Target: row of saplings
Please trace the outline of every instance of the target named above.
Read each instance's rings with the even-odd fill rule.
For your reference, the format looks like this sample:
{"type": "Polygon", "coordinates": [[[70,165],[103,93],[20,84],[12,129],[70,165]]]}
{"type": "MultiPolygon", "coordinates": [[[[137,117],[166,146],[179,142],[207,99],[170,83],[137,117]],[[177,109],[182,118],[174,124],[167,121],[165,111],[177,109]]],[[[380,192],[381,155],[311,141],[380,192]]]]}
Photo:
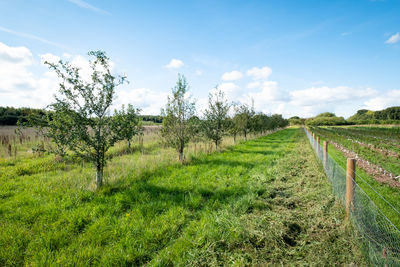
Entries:
{"type": "MultiPolygon", "coordinates": [[[[44,136],[51,139],[55,145],[54,152],[61,156],[65,156],[67,150],[84,159],[93,162],[96,167],[96,187],[101,188],[103,181],[103,170],[106,163],[105,155],[108,149],[120,140],[127,140],[129,146],[133,137],[141,133],[141,123],[139,117],[139,110],[130,105],[119,110],[115,110],[111,117],[109,113],[115,94],[115,88],[127,81],[125,77],[112,75],[110,70],[109,59],[103,51],[93,51],[88,53],[95,58],[90,61],[92,72],[90,79],[83,79],[80,73],[80,69],[61,60],[56,63],[44,62],[60,77],[59,91],[54,102],[47,107],[49,111],[45,118],[31,118],[27,125],[35,125],[44,136]]],[[[222,92],[216,88],[209,96],[208,106],[200,120],[196,115],[195,103],[187,94],[189,88],[184,76],[178,75],[178,80],[169,97],[166,106],[162,111],[163,119],[161,134],[165,143],[175,148],[179,154],[179,159],[183,161],[184,148],[192,138],[202,135],[213,141],[217,149],[224,135],[230,134],[235,137],[240,133],[246,138],[250,132],[260,133],[286,126],[288,122],[279,115],[268,116],[261,113],[256,114],[253,109],[246,105],[230,105],[222,92]],[[231,107],[233,107],[234,116],[229,116],[231,107]]]]}

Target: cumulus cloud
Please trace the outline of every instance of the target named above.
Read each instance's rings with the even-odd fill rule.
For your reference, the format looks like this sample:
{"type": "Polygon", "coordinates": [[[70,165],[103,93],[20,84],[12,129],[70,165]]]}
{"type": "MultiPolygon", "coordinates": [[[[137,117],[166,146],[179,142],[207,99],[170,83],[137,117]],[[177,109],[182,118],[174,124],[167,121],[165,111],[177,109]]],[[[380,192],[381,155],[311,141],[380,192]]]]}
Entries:
{"type": "Polygon", "coordinates": [[[234,70],[234,71],[229,72],[225,72],[222,76],[222,80],[227,81],[233,81],[241,79],[243,76],[243,74],[239,71],[234,70]]]}
{"type": "Polygon", "coordinates": [[[255,67],[254,67],[250,69],[246,72],[246,74],[254,79],[258,79],[256,80],[262,79],[266,79],[271,75],[272,71],[268,66],[266,66],[261,68],[255,67]]]}
{"type": "MultiPolygon", "coordinates": [[[[46,61],[54,63],[60,60],[60,57],[49,53],[43,54],[36,58],[29,49],[25,47],[12,47],[0,42],[0,106],[31,107],[42,108],[53,102],[53,97],[58,91],[60,81],[54,72],[50,70],[42,64],[46,61]]],[[[91,75],[92,71],[88,59],[79,55],[68,55],[70,64],[81,69],[80,73],[83,79],[87,81],[91,80],[91,75]]],[[[111,71],[114,65],[112,61],[110,65],[111,71]]]]}
{"type": "Polygon", "coordinates": [[[290,92],[291,100],[292,103],[303,106],[308,106],[323,103],[327,104],[331,103],[335,103],[343,101],[352,101],[356,99],[368,97],[375,95],[377,92],[371,88],[361,89],[356,89],[345,86],[331,87],[324,86],[322,87],[313,87],[301,90],[298,90],[290,92]]]}
{"type": "Polygon", "coordinates": [[[33,60],[33,56],[31,52],[28,48],[24,47],[12,47],[8,46],[3,43],[0,42],[0,64],[11,64],[16,63],[14,64],[28,65],[32,64],[33,60]]]}
{"type": "Polygon", "coordinates": [[[164,107],[166,103],[168,94],[163,92],[159,92],[146,88],[138,88],[136,89],[131,89],[121,90],[117,91],[116,106],[131,104],[136,107],[141,109],[141,114],[152,115],[156,115],[160,114],[160,109],[164,107]]]}
{"type": "Polygon", "coordinates": [[[374,110],[381,110],[388,107],[393,106],[399,106],[400,104],[400,90],[392,90],[388,92],[372,98],[364,102],[365,106],[363,106],[367,109],[374,110]]]}
{"type": "Polygon", "coordinates": [[[23,106],[36,107],[43,107],[49,103],[50,98],[54,92],[57,85],[57,81],[54,75],[47,73],[42,74],[41,77],[36,77],[32,72],[31,67],[37,64],[31,51],[25,47],[12,47],[0,42],[0,105],[7,106],[15,106],[19,107],[23,106]]]}
{"type": "Polygon", "coordinates": [[[399,32],[395,34],[389,37],[391,38],[387,39],[385,43],[388,44],[393,44],[398,42],[399,40],[400,42],[400,34],[399,32]]]}
{"type": "Polygon", "coordinates": [[[354,114],[358,109],[365,108],[376,110],[385,108],[389,106],[400,105],[400,90],[394,90],[384,94],[370,88],[354,88],[346,86],[328,87],[329,86],[314,87],[298,90],[288,91],[278,87],[277,81],[256,81],[248,84],[246,87],[252,90],[250,92],[236,91],[240,102],[249,104],[253,99],[255,109],[268,114],[278,113],[282,114],[286,117],[290,117],[296,115],[304,117],[310,117],[326,111],[333,112],[340,116],[348,117],[354,114]]]}
{"type": "Polygon", "coordinates": [[[257,101],[283,101],[287,99],[287,93],[282,90],[278,88],[278,83],[275,81],[264,81],[260,86],[260,91],[252,93],[248,93],[248,97],[255,99],[255,103],[257,101]]]}
{"type": "Polygon", "coordinates": [[[41,63],[44,64],[46,62],[53,63],[57,63],[60,59],[60,57],[52,54],[51,53],[48,53],[40,55],[41,63]]]}
{"type": "Polygon", "coordinates": [[[288,93],[278,87],[278,83],[275,81],[263,81],[265,82],[260,82],[248,84],[246,88],[257,89],[255,91],[244,94],[241,98],[241,102],[249,104],[253,101],[255,109],[263,112],[268,114],[273,113],[282,113],[282,109],[284,106],[286,101],[288,101],[288,93]]]}
{"type": "Polygon", "coordinates": [[[327,111],[335,113],[337,115],[347,117],[355,113],[356,111],[364,106],[364,102],[378,94],[378,92],[370,88],[365,88],[359,89],[346,86],[341,86],[333,87],[323,86],[321,87],[312,87],[300,90],[291,91],[289,94],[289,101],[285,105],[285,112],[291,116],[296,115],[307,117],[314,116],[319,113],[327,111]]]}
{"type": "Polygon", "coordinates": [[[249,89],[259,88],[261,85],[261,83],[257,81],[253,82],[248,83],[246,87],[249,89]]]}
{"type": "Polygon", "coordinates": [[[166,68],[171,69],[178,69],[184,66],[184,65],[183,61],[173,58],[175,59],[171,59],[171,61],[166,65],[165,66],[166,68]]]}
{"type": "Polygon", "coordinates": [[[226,96],[230,101],[233,101],[237,97],[240,92],[240,87],[234,83],[230,82],[225,82],[227,83],[221,83],[218,87],[226,96]]]}

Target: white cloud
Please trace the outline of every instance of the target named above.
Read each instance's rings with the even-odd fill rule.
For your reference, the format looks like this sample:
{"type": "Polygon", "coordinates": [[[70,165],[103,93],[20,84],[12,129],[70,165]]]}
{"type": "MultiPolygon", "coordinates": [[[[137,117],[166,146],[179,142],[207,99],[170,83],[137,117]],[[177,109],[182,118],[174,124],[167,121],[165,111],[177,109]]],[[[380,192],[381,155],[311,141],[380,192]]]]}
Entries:
{"type": "Polygon", "coordinates": [[[400,42],[400,34],[399,32],[391,36],[390,37],[385,43],[388,44],[393,44],[398,42],[399,40],[400,42]]]}
{"type": "Polygon", "coordinates": [[[24,66],[32,64],[33,60],[33,56],[31,52],[28,48],[24,47],[12,47],[8,46],[3,43],[0,42],[0,64],[14,64],[12,63],[20,64],[24,65],[24,66]]]}
{"type": "Polygon", "coordinates": [[[141,114],[150,115],[156,115],[160,114],[160,109],[165,107],[166,101],[167,103],[167,98],[168,94],[163,92],[159,92],[146,88],[136,88],[138,89],[125,90],[121,90],[117,91],[116,107],[118,107],[123,104],[127,105],[128,104],[132,104],[134,107],[142,109],[141,114]]]}
{"type": "Polygon", "coordinates": [[[225,72],[222,76],[222,80],[227,81],[233,81],[241,79],[243,76],[243,74],[239,71],[234,70],[234,71],[229,72],[225,72]]]}
{"type": "Polygon", "coordinates": [[[360,108],[381,109],[395,105],[400,105],[400,90],[391,91],[379,97],[379,92],[370,88],[363,88],[361,89],[344,86],[332,87],[323,86],[319,87],[312,87],[300,90],[288,91],[281,89],[276,81],[265,81],[263,82],[255,82],[246,86],[254,91],[242,94],[238,97],[242,103],[251,103],[252,98],[254,101],[255,109],[268,114],[278,113],[282,114],[286,117],[290,117],[296,115],[303,117],[310,117],[326,111],[333,112],[340,116],[348,117],[354,114],[360,108]]]}
{"type": "Polygon", "coordinates": [[[364,102],[365,107],[366,109],[375,110],[381,110],[391,106],[400,106],[400,90],[393,90],[379,96],[375,97],[374,97],[364,102]]]}
{"type": "Polygon", "coordinates": [[[105,14],[110,15],[110,13],[102,9],[96,7],[82,0],[67,0],[70,2],[82,8],[90,10],[101,14],[105,14]]]}
{"type": "MultiPolygon", "coordinates": [[[[59,83],[59,79],[54,72],[49,70],[46,66],[43,65],[44,61],[56,62],[61,58],[50,53],[42,54],[36,59],[29,49],[25,47],[12,47],[0,42],[0,106],[28,107],[43,108],[52,102],[54,94],[58,93],[59,83]]],[[[91,80],[91,71],[88,59],[80,55],[70,56],[71,65],[81,68],[80,74],[84,80],[91,80]]],[[[110,66],[112,70],[114,64],[111,61],[110,66]]]]}
{"type": "Polygon", "coordinates": [[[314,116],[322,112],[332,112],[339,116],[348,117],[352,115],[359,109],[363,107],[365,101],[377,95],[378,91],[368,88],[358,89],[346,86],[341,86],[333,87],[323,86],[321,87],[313,87],[300,90],[291,91],[289,94],[290,99],[286,104],[285,108],[291,116],[296,115],[307,117],[314,116]]]}
{"type": "Polygon", "coordinates": [[[254,99],[255,103],[267,102],[274,101],[282,101],[286,99],[287,99],[287,97],[286,93],[282,90],[278,88],[278,85],[276,81],[264,81],[260,86],[261,91],[253,93],[248,93],[249,97],[254,99]]]}
{"type": "Polygon", "coordinates": [[[43,73],[41,78],[36,77],[31,69],[33,65],[38,65],[29,49],[25,47],[12,47],[0,42],[0,105],[5,106],[14,106],[19,107],[23,106],[32,107],[43,107],[50,103],[51,98],[57,87],[57,81],[54,74],[49,73],[43,73]]]}
{"type": "Polygon", "coordinates": [[[259,79],[266,79],[271,75],[272,71],[268,66],[266,66],[261,68],[255,67],[254,67],[250,69],[246,72],[247,75],[253,77],[253,78],[258,80],[259,79]]]}
{"type": "Polygon", "coordinates": [[[43,65],[46,61],[50,63],[57,63],[60,59],[60,57],[52,54],[51,53],[48,53],[40,55],[41,62],[43,65]]]}
{"type": "Polygon", "coordinates": [[[292,103],[303,106],[317,105],[321,103],[336,103],[339,101],[353,101],[360,98],[370,97],[376,94],[376,91],[370,88],[364,89],[356,89],[345,86],[331,87],[324,86],[322,87],[313,87],[301,90],[292,91],[290,94],[291,95],[292,103]]]}
{"type": "Polygon", "coordinates": [[[246,87],[250,89],[259,88],[261,85],[261,83],[257,81],[253,82],[248,83],[246,87]]]}
{"type": "Polygon", "coordinates": [[[234,99],[240,91],[240,87],[234,83],[230,82],[226,82],[228,83],[221,83],[218,87],[226,96],[229,100],[234,100],[234,99]]]}
{"type": "Polygon", "coordinates": [[[173,58],[175,59],[171,59],[171,61],[166,65],[165,66],[166,68],[171,69],[176,69],[180,68],[184,66],[184,64],[181,60],[177,59],[173,58]]]}
{"type": "MultiPolygon", "coordinates": [[[[254,106],[256,110],[261,111],[268,114],[275,113],[280,113],[287,100],[288,102],[288,93],[278,87],[278,83],[275,81],[265,81],[261,83],[259,81],[258,84],[254,83],[250,84],[251,89],[259,89],[258,91],[246,93],[241,98],[241,102],[249,104],[254,100],[254,106]]],[[[249,88],[249,84],[247,87],[249,88]]]]}

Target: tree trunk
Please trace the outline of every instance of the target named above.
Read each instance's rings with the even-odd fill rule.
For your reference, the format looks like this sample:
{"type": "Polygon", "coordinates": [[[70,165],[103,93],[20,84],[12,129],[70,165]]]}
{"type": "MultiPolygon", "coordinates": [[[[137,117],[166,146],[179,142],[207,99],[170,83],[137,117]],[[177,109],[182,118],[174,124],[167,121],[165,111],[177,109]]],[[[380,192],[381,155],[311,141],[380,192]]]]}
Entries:
{"type": "Polygon", "coordinates": [[[219,141],[215,140],[215,148],[216,152],[218,148],[218,142],[219,141]]]}
{"type": "Polygon", "coordinates": [[[182,144],[179,149],[179,161],[183,162],[183,153],[184,147],[182,144]]]}
{"type": "Polygon", "coordinates": [[[247,141],[247,132],[245,130],[244,133],[245,141],[247,141]]]}
{"type": "Polygon", "coordinates": [[[103,169],[99,164],[96,168],[96,185],[97,189],[101,188],[101,187],[103,183],[103,169]]]}
{"type": "Polygon", "coordinates": [[[130,151],[131,147],[131,143],[129,138],[128,143],[128,148],[130,151]]]}
{"type": "Polygon", "coordinates": [[[236,134],[233,135],[234,140],[234,144],[236,144],[236,134]]]}

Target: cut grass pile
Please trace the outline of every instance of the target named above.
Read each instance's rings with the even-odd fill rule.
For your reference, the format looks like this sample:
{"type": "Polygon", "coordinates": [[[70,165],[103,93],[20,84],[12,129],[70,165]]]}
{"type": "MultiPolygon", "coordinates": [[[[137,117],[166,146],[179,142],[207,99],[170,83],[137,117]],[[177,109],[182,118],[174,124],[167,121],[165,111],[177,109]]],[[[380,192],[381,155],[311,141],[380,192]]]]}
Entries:
{"type": "MultiPolygon", "coordinates": [[[[356,238],[344,220],[344,211],[332,195],[330,186],[301,129],[287,129],[265,137],[243,143],[219,153],[195,157],[186,165],[172,164],[161,155],[152,155],[150,163],[145,161],[146,157],[138,154],[117,158],[109,165],[116,167],[107,174],[114,176],[101,191],[95,192],[88,190],[87,168],[70,167],[60,170],[36,170],[20,176],[0,175],[0,265],[72,265],[76,266],[97,265],[141,265],[145,264],[157,266],[180,265],[282,265],[322,265],[365,264],[358,248],[356,238]]],[[[8,167],[17,168],[18,164],[8,167]]]]}

